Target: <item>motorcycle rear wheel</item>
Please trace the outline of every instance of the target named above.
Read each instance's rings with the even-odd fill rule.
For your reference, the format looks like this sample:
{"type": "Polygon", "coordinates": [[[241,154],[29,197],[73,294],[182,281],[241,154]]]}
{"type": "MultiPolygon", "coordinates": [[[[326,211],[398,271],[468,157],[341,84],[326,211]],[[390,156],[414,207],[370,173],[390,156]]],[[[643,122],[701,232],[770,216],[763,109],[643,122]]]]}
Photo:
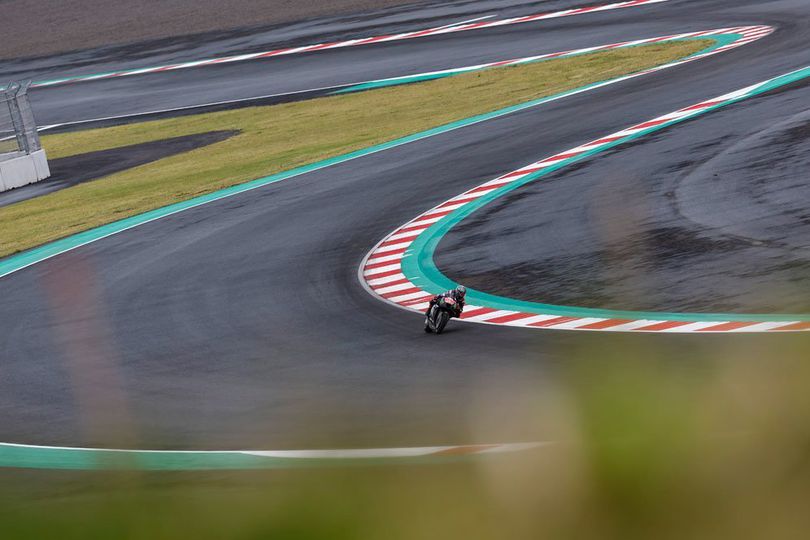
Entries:
{"type": "Polygon", "coordinates": [[[441,311],[436,318],[435,330],[436,334],[441,334],[450,318],[448,313],[445,311],[441,311]]]}

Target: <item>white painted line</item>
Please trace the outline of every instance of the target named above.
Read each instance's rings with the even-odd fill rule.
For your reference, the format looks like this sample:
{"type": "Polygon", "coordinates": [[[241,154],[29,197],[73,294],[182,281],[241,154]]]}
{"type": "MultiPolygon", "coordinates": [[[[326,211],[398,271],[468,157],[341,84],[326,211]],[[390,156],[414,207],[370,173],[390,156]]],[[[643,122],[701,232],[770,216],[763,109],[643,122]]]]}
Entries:
{"type": "Polygon", "coordinates": [[[370,259],[367,262],[367,264],[374,264],[396,260],[403,258],[400,254],[395,254],[393,255],[381,256],[370,259]]]}
{"type": "Polygon", "coordinates": [[[387,283],[400,280],[405,278],[404,274],[399,273],[394,275],[383,277],[384,278],[369,279],[367,283],[371,286],[376,286],[387,283]]]}
{"type": "Polygon", "coordinates": [[[398,264],[390,265],[372,269],[371,270],[367,270],[363,273],[367,276],[371,276],[382,273],[388,272],[394,270],[398,270],[401,266],[398,264]]]}
{"type": "Polygon", "coordinates": [[[618,325],[603,329],[603,331],[614,331],[618,332],[635,330],[635,329],[662,323],[666,321],[660,320],[655,320],[639,319],[626,323],[618,325]]]}
{"type": "MultiPolygon", "coordinates": [[[[490,312],[483,314],[464,318],[463,320],[468,321],[478,321],[485,322],[489,319],[493,319],[504,316],[513,314],[515,311],[505,310],[495,310],[497,311],[490,312]]],[[[475,308],[469,306],[465,309],[471,310],[475,308]]]]}
{"type": "Polygon", "coordinates": [[[404,290],[412,288],[414,285],[408,281],[407,283],[403,283],[396,285],[385,287],[376,288],[375,291],[379,294],[386,294],[400,290],[404,290]]]}
{"type": "Polygon", "coordinates": [[[561,330],[570,329],[576,329],[583,326],[604,321],[607,318],[589,317],[585,317],[566,322],[559,323],[549,327],[552,328],[561,330]]]}
{"type": "Polygon", "coordinates": [[[418,292],[392,297],[391,296],[390,300],[397,303],[415,299],[427,296],[429,294],[423,291],[418,291],[418,292]]]}
{"type": "Polygon", "coordinates": [[[788,324],[795,324],[793,323],[788,323],[779,321],[781,322],[764,322],[736,329],[728,330],[727,332],[739,333],[754,332],[766,332],[774,329],[779,328],[788,324]]]}
{"type": "Polygon", "coordinates": [[[550,320],[555,319],[559,316],[556,315],[537,315],[517,320],[510,323],[505,323],[506,325],[517,326],[527,326],[531,324],[550,320]]]}
{"type": "Polygon", "coordinates": [[[400,249],[407,248],[412,242],[407,240],[406,242],[402,242],[390,245],[388,245],[378,248],[377,252],[378,254],[387,253],[393,251],[402,250],[400,249]]]}
{"type": "Polygon", "coordinates": [[[162,109],[158,109],[142,112],[78,120],[69,121],[61,123],[38,127],[39,132],[59,127],[115,120],[121,120],[131,118],[197,109],[202,108],[234,104],[295,95],[328,90],[335,90],[346,87],[371,83],[377,81],[365,81],[367,82],[354,83],[278,93],[245,98],[234,99],[177,107],[162,109]]]}
{"type": "Polygon", "coordinates": [[[492,18],[496,15],[495,14],[486,15],[458,22],[453,23],[443,26],[436,28],[437,31],[449,28],[451,28],[487,19],[492,18]]]}
{"type": "Polygon", "coordinates": [[[695,322],[688,324],[662,330],[658,330],[658,332],[674,333],[691,332],[702,329],[727,323],[729,321],[710,321],[706,322],[700,321],[702,322],[695,322]]]}
{"type": "Polygon", "coordinates": [[[388,241],[392,241],[397,240],[403,238],[408,238],[418,234],[422,231],[414,229],[409,231],[404,232],[392,235],[385,240],[388,241]]]}

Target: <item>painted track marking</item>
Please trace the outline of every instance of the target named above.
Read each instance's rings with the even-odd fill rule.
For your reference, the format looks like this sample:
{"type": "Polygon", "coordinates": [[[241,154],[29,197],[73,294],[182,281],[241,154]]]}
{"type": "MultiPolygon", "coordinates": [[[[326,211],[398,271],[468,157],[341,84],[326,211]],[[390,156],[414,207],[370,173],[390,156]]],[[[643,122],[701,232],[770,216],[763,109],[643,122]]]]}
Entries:
{"type": "Polygon", "coordinates": [[[527,23],[548,19],[580,15],[666,2],[667,0],[631,0],[614,3],[571,9],[548,13],[542,13],[483,22],[474,22],[470,21],[396,34],[370,37],[258,52],[190,61],[151,67],[61,78],[35,82],[32,87],[45,87],[63,84],[93,81],[178,70],[297,54],[341,48],[414,39],[431,36],[527,23]]]}
{"type": "MultiPolygon", "coordinates": [[[[640,137],[762,93],[780,79],[790,80],[804,70],[798,71],[699,103],[642,123],[530,164],[473,188],[432,208],[403,225],[384,238],[371,250],[362,263],[358,273],[361,282],[368,291],[379,299],[411,311],[425,310],[426,299],[456,285],[442,274],[433,263],[433,253],[440,239],[454,226],[471,213],[510,191],[575,162],[640,137]],[[378,263],[385,256],[386,271],[403,277],[399,280],[400,293],[389,291],[373,280],[381,273],[378,263]]],[[[463,318],[465,322],[563,330],[625,332],[718,333],[810,331],[810,315],[675,314],[619,311],[558,306],[518,301],[470,290],[468,298],[469,308],[475,315],[463,318]]],[[[701,54],[676,62],[681,63],[753,42],[772,32],[769,27],[744,27],[714,31],[739,33],[743,38],[707,53],[701,54]]],[[[696,37],[694,33],[669,38],[696,37]]],[[[656,71],[668,66],[661,66],[643,73],[656,71]]]]}
{"type": "Polygon", "coordinates": [[[419,447],[352,449],[292,450],[194,451],[108,449],[0,443],[0,467],[17,468],[83,470],[115,470],[126,469],[174,471],[187,470],[245,470],[344,465],[351,463],[375,464],[396,462],[439,463],[470,457],[523,452],[539,449],[555,443],[547,442],[527,442],[523,443],[485,444],[419,447]]]}
{"type": "Polygon", "coordinates": [[[635,46],[640,43],[634,42],[621,42],[597,47],[592,47],[544,54],[472,65],[371,80],[345,83],[329,86],[284,92],[259,96],[221,101],[135,113],[63,122],[41,126],[37,130],[41,132],[67,126],[126,119],[152,115],[157,115],[175,112],[277,98],[302,94],[329,91],[356,91],[400,84],[453,76],[498,67],[506,67],[527,64],[552,59],[560,59],[605,50],[624,48],[635,46]]]}

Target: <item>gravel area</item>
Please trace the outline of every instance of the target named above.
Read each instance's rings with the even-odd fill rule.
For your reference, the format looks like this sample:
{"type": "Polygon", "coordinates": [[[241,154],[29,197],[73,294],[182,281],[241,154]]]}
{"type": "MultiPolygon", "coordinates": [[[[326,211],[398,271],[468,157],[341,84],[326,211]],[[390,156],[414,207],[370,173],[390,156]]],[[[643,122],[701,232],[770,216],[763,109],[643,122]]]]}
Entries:
{"type": "Polygon", "coordinates": [[[26,0],[0,0],[0,58],[14,58],[40,56],[96,47],[256,26],[262,26],[317,17],[372,10],[398,5],[418,3],[414,0],[332,0],[321,2],[298,0],[135,0],[128,2],[104,0],[44,0],[37,2],[26,0]]]}

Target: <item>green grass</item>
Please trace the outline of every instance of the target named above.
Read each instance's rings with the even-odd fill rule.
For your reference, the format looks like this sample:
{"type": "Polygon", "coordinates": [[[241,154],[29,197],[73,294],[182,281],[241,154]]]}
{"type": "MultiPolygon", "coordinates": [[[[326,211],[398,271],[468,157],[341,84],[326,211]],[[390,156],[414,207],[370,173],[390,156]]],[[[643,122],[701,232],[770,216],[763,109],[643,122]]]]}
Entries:
{"type": "Polygon", "coordinates": [[[210,192],[384,142],[436,126],[667,63],[708,47],[710,40],[649,45],[507,68],[494,69],[423,83],[272,106],[249,108],[47,136],[42,139],[50,159],[216,130],[239,130],[240,134],[225,141],[0,209],[0,257],[10,255],[81,231],[210,192]]]}

